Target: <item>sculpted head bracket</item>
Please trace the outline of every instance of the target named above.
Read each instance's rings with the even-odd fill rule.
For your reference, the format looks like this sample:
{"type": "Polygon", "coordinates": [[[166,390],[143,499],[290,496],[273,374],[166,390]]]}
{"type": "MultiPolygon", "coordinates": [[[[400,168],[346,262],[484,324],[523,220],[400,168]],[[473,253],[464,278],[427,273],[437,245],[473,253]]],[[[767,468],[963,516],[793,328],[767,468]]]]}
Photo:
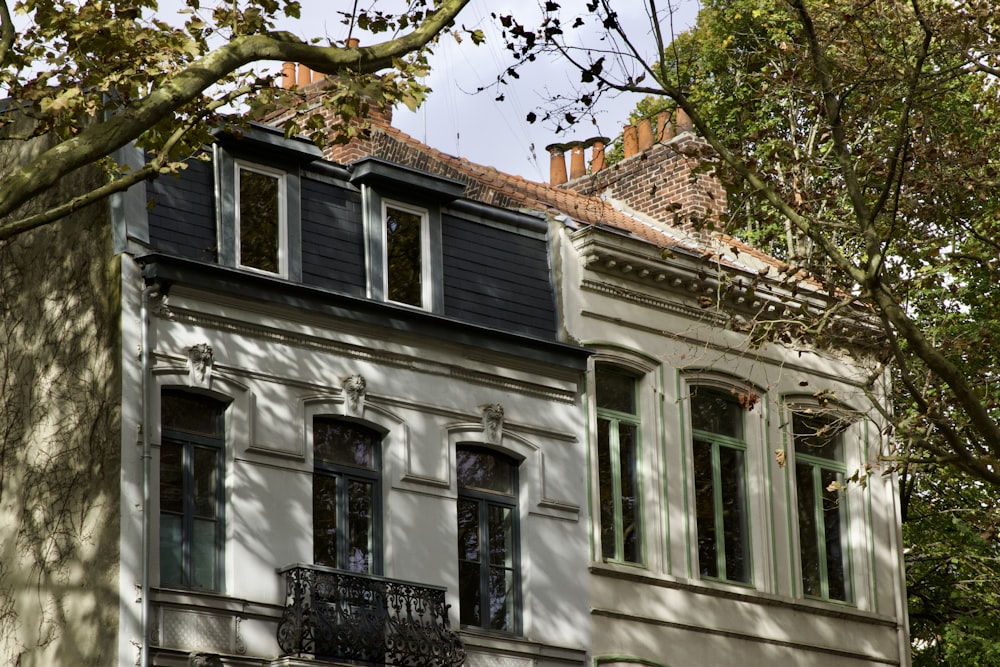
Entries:
{"type": "Polygon", "coordinates": [[[501,444],[503,433],[504,407],[499,403],[479,405],[482,416],[482,420],[484,435],[485,443],[497,445],[501,444]]]}
{"type": "Polygon", "coordinates": [[[366,392],[366,381],[363,375],[359,374],[354,374],[343,379],[343,390],[345,394],[345,415],[359,418],[363,417],[366,392]]]}
{"type": "Polygon", "coordinates": [[[189,386],[210,389],[211,387],[212,373],[214,362],[213,350],[210,344],[202,343],[189,347],[188,352],[189,380],[189,386]]]}

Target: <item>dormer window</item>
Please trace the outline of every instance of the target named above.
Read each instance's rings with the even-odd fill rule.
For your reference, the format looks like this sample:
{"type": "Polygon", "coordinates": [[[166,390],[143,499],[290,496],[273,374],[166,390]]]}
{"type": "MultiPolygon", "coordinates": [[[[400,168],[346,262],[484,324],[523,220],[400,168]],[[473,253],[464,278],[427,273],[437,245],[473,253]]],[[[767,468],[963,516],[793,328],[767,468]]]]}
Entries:
{"type": "Polygon", "coordinates": [[[258,165],[235,161],[236,200],[235,205],[235,238],[236,264],[241,267],[280,275],[287,276],[288,254],[287,195],[285,173],[258,165]]]}
{"type": "Polygon", "coordinates": [[[429,253],[430,246],[429,217],[426,210],[384,200],[382,205],[385,235],[384,252],[384,287],[386,300],[426,309],[430,301],[430,290],[432,283],[429,253]]]}

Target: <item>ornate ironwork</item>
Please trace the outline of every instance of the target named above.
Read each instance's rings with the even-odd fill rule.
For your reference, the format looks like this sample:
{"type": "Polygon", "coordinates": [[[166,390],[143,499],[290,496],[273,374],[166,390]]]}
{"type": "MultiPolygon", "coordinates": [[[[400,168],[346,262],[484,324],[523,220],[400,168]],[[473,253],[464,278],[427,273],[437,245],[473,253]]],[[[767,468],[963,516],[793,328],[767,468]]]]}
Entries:
{"type": "Polygon", "coordinates": [[[427,586],[369,575],[356,574],[321,566],[295,564],[279,570],[285,577],[287,594],[286,606],[278,625],[277,639],[283,655],[311,654],[318,657],[403,667],[459,667],[465,661],[465,649],[457,633],[450,629],[444,588],[427,586]]]}

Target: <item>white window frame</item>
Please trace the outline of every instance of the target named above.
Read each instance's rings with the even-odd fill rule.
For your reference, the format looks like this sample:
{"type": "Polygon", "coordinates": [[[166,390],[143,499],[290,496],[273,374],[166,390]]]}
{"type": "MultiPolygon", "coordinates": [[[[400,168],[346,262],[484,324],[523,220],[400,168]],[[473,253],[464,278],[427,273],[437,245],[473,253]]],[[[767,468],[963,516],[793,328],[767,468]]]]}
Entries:
{"type": "Polygon", "coordinates": [[[429,311],[433,310],[434,278],[432,267],[430,216],[428,209],[411,205],[395,200],[382,198],[381,202],[379,222],[379,234],[381,241],[381,259],[382,263],[381,282],[381,287],[384,300],[388,302],[429,311]],[[388,237],[385,226],[387,220],[389,207],[420,217],[421,290],[420,305],[394,301],[389,298],[389,272],[388,237]]]}
{"type": "Polygon", "coordinates": [[[235,264],[240,268],[268,275],[275,275],[285,278],[289,278],[289,253],[287,172],[239,159],[235,159],[233,163],[234,234],[235,264]],[[276,273],[245,265],[241,262],[240,175],[242,170],[248,171],[276,178],[278,182],[278,273],[276,273]]]}

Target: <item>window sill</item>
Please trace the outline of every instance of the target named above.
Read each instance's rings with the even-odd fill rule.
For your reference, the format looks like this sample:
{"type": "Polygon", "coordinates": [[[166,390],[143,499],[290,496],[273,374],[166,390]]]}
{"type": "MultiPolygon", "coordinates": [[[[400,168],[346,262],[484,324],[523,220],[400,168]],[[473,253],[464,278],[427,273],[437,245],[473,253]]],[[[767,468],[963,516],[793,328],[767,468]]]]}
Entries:
{"type": "MultiPolygon", "coordinates": [[[[521,658],[533,661],[543,659],[547,662],[559,662],[583,664],[586,657],[586,649],[551,645],[529,640],[519,636],[500,634],[481,629],[463,627],[459,632],[468,654],[493,654],[500,653],[517,658],[521,658]]],[[[465,664],[474,667],[478,664],[474,657],[465,664]]]]}
{"type": "Polygon", "coordinates": [[[793,598],[760,591],[747,586],[708,580],[690,580],[652,572],[634,567],[605,563],[592,563],[589,568],[590,574],[635,582],[658,587],[685,591],[701,595],[766,606],[780,607],[817,615],[839,618],[846,618],[889,627],[896,627],[896,619],[880,614],[859,609],[851,604],[838,601],[825,601],[807,598],[793,598]]]}

